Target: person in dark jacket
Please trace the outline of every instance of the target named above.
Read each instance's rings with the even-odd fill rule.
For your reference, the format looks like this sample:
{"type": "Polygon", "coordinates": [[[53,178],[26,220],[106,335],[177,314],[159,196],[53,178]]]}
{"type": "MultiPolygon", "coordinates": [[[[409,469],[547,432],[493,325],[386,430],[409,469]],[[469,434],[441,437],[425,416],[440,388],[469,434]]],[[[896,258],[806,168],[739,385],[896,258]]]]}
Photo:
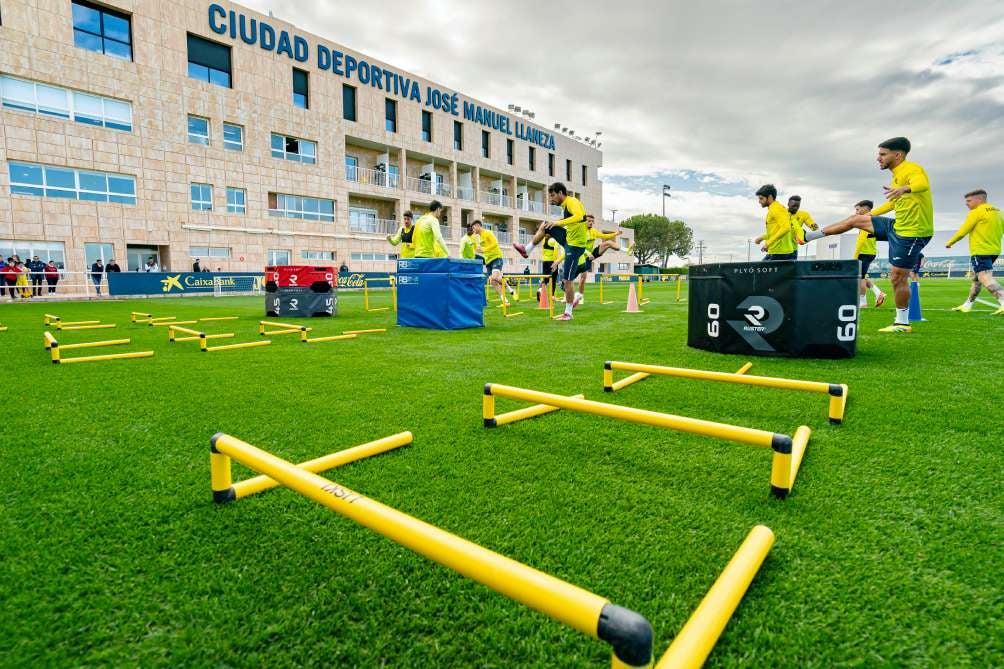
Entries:
{"type": "Polygon", "coordinates": [[[30,273],[30,281],[32,288],[32,292],[33,296],[41,296],[42,292],[42,284],[45,265],[36,254],[26,265],[30,273]]]}
{"type": "Polygon", "coordinates": [[[202,271],[199,258],[196,258],[194,263],[193,264],[192,268],[192,272],[196,273],[200,273],[202,271]]]}
{"type": "Polygon", "coordinates": [[[110,259],[108,263],[105,266],[105,272],[108,273],[117,272],[121,272],[121,269],[114,259],[110,259]]]}
{"type": "Polygon", "coordinates": [[[105,269],[101,260],[97,259],[91,268],[91,279],[96,291],[97,296],[101,296],[101,285],[103,278],[105,269]]]}
{"type": "Polygon", "coordinates": [[[56,286],[60,277],[59,268],[51,259],[44,267],[44,274],[46,282],[48,286],[48,294],[54,294],[56,291],[56,286]]]}

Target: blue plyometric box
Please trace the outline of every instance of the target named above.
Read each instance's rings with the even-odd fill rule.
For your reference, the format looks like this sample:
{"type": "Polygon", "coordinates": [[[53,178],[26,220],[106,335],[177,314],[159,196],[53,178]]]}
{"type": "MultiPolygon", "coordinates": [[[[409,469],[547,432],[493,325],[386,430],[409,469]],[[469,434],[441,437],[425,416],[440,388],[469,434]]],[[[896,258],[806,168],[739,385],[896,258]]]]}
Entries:
{"type": "Polygon", "coordinates": [[[400,326],[447,330],[480,327],[484,326],[483,304],[484,300],[483,277],[479,274],[418,273],[414,274],[399,274],[397,278],[398,304],[397,323],[400,326]]]}
{"type": "Polygon", "coordinates": [[[408,259],[398,259],[397,274],[426,274],[430,273],[445,274],[481,275],[485,272],[482,260],[472,260],[456,258],[412,258],[408,259]]]}

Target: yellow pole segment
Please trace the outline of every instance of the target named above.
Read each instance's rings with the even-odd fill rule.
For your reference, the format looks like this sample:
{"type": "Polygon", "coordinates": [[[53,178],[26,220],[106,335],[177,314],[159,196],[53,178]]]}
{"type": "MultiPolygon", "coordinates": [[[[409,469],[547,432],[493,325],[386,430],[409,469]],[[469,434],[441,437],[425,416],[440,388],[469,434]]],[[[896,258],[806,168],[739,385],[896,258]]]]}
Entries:
{"type": "Polygon", "coordinates": [[[199,321],[202,322],[210,322],[219,321],[236,320],[240,318],[237,316],[228,316],[224,317],[216,317],[200,318],[199,321]]]}
{"type": "Polygon", "coordinates": [[[213,347],[206,347],[201,350],[211,352],[217,351],[238,349],[247,348],[270,345],[272,341],[268,340],[256,341],[225,345],[213,347]]]}
{"type": "Polygon", "coordinates": [[[65,323],[61,328],[61,323],[57,322],[56,324],[58,330],[66,330],[70,331],[81,330],[104,329],[115,328],[117,324],[105,324],[87,325],[65,326],[65,323]]]}
{"type": "Polygon", "coordinates": [[[546,404],[569,410],[603,416],[636,423],[671,429],[765,447],[771,448],[777,435],[766,431],[633,408],[568,397],[498,384],[486,384],[486,393],[535,403],[546,404]]]}
{"type": "MultiPolygon", "coordinates": [[[[493,420],[491,426],[499,426],[550,413],[560,410],[559,407],[543,404],[539,404],[533,406],[497,415],[493,420]]],[[[579,394],[570,397],[582,399],[585,395],[579,394]]]]}
{"type": "Polygon", "coordinates": [[[369,306],[368,285],[369,279],[364,278],[363,281],[364,311],[370,311],[369,306]]]}
{"type": "Polygon", "coordinates": [[[347,331],[343,331],[343,335],[353,335],[376,333],[382,333],[387,331],[386,328],[378,328],[374,329],[352,330],[347,331]]]}
{"type": "Polygon", "coordinates": [[[89,320],[85,321],[57,321],[57,327],[62,326],[75,326],[94,325],[102,323],[100,320],[89,320]]]}
{"type": "Polygon", "coordinates": [[[57,345],[57,342],[50,332],[46,331],[43,334],[43,338],[44,342],[43,345],[45,350],[49,350],[52,346],[57,345]]]}
{"type": "Polygon", "coordinates": [[[574,628],[597,639],[597,626],[601,611],[608,603],[606,599],[484,548],[373,500],[228,435],[219,434],[214,437],[215,449],[310,499],[424,556],[574,628]]]}
{"type": "Polygon", "coordinates": [[[753,365],[753,363],[751,362],[747,362],[738,370],[737,370],[736,374],[739,375],[745,374],[753,365]]]}
{"type": "Polygon", "coordinates": [[[195,320],[182,321],[178,321],[174,321],[154,322],[150,322],[147,324],[151,327],[165,326],[166,327],[180,325],[185,325],[196,324],[199,322],[195,320]]]}
{"type": "Polygon", "coordinates": [[[838,396],[830,392],[829,411],[829,419],[831,423],[840,424],[843,419],[849,392],[849,387],[845,384],[839,384],[841,392],[838,396]]]}
{"type": "Polygon", "coordinates": [[[49,325],[54,323],[60,321],[60,317],[50,314],[43,314],[43,325],[49,325]]]}
{"type": "Polygon", "coordinates": [[[175,332],[175,331],[190,335],[197,337],[201,334],[199,331],[194,330],[183,327],[173,322],[168,329],[169,334],[175,332]]]}
{"type": "Polygon", "coordinates": [[[734,383],[757,386],[828,394],[830,390],[830,384],[826,383],[750,375],[683,368],[668,367],[617,361],[611,361],[612,368],[625,371],[644,372],[654,375],[670,376],[691,379],[734,383]]]}
{"type": "Polygon", "coordinates": [[[218,333],[220,334],[215,334],[199,336],[176,337],[171,341],[178,342],[186,342],[199,341],[212,339],[235,338],[235,333],[218,333]]]}
{"type": "MultiPolygon", "coordinates": [[[[393,435],[311,460],[296,465],[296,467],[316,474],[395,449],[412,443],[413,437],[412,432],[402,432],[393,435]]],[[[235,499],[241,499],[280,486],[279,483],[265,475],[262,475],[233,484],[235,499]]]]}
{"type": "Polygon", "coordinates": [[[267,336],[276,335],[280,335],[293,334],[298,333],[303,331],[299,327],[294,329],[270,330],[264,332],[263,334],[267,336]]]}
{"type": "Polygon", "coordinates": [[[307,338],[305,343],[319,343],[352,339],[357,338],[357,335],[353,334],[349,334],[347,335],[339,335],[322,337],[312,338],[307,338]]]}
{"type": "Polygon", "coordinates": [[[657,664],[655,669],[699,669],[704,663],[748,588],[774,543],[774,533],[764,525],[758,525],[753,528],[666,652],[657,664]]]}
{"type": "Polygon", "coordinates": [[[122,345],[126,345],[130,343],[130,339],[125,339],[109,340],[92,342],[88,342],[65,344],[60,344],[59,347],[64,350],[100,347],[122,345]]]}
{"type": "Polygon", "coordinates": [[[616,382],[610,386],[611,391],[617,391],[627,386],[640,381],[650,376],[650,373],[638,372],[616,382]]]}
{"type": "MultiPolygon", "coordinates": [[[[134,352],[104,355],[73,358],[63,358],[59,360],[60,364],[103,361],[109,360],[139,358],[154,357],[154,351],[146,351],[144,352],[134,352]]],[[[52,351],[57,351],[57,348],[53,348],[52,351]]]]}
{"type": "Polygon", "coordinates": [[[676,282],[676,300],[677,302],[681,301],[681,290],[683,277],[682,275],[677,277],[676,282]]]}

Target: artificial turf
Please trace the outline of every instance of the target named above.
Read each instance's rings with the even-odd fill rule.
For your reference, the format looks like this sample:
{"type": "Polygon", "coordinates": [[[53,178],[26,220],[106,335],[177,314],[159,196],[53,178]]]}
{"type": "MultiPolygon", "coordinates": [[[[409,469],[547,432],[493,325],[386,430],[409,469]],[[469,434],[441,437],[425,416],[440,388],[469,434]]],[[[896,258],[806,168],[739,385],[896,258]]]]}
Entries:
{"type": "MultiPolygon", "coordinates": [[[[389,332],[311,346],[281,335],[269,347],[203,354],[196,344],[168,344],[165,328],[128,324],[131,309],[183,318],[238,314],[242,320],[206,324],[208,332],[238,332],[234,342],[255,340],[262,298],[197,298],[0,306],[5,395],[0,483],[0,666],[52,666],[604,666],[609,648],[396,545],[286,489],[216,507],[210,495],[209,438],[220,430],[296,462],[404,430],[415,433],[414,444],[325,474],[347,487],[638,611],[653,623],[659,657],[751,528],[761,522],[777,533],[775,546],[708,660],[708,666],[992,666],[1004,656],[1002,577],[1004,430],[1001,423],[1004,320],[982,305],[968,316],[947,311],[965,295],[966,281],[932,280],[922,284],[926,318],[911,336],[877,334],[891,319],[890,307],[862,312],[857,358],[836,361],[756,358],[751,373],[849,384],[850,398],[843,426],[827,424],[825,396],[654,377],[613,394],[602,393],[602,362],[608,358],[733,372],[747,359],[686,348],[686,307],[658,286],[641,314],[623,314],[624,288],[612,289],[614,304],[598,306],[595,291],[572,323],[551,323],[537,310],[507,321],[493,308],[483,330],[443,332],[393,328],[392,312],[363,313],[361,295],[342,293],[337,318],[310,320],[317,336],[386,325],[389,332]],[[814,430],[797,482],[785,502],[769,495],[770,452],[753,447],[564,411],[487,431],[480,416],[483,383],[502,383],[786,433],[805,423],[814,430]],[[74,320],[116,322],[117,329],[63,333],[60,342],[132,337],[131,346],[66,352],[67,356],[154,349],[154,358],[55,367],[42,347],[43,312],[74,320]]],[[[499,399],[499,411],[524,405],[499,399]]],[[[235,478],[251,475],[235,464],[235,478]]]]}

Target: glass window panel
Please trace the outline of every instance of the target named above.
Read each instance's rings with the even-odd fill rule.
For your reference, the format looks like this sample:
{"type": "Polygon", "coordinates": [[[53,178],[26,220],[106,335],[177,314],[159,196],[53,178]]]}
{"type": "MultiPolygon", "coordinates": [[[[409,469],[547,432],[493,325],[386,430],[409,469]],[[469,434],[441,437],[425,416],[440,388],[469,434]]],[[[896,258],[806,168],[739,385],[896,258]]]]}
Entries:
{"type": "Polygon", "coordinates": [[[103,17],[103,35],[107,38],[128,44],[131,41],[129,20],[123,17],[116,16],[106,12],[103,17]]]}
{"type": "Polygon", "coordinates": [[[29,111],[35,111],[36,107],[35,100],[35,88],[33,83],[20,80],[9,77],[3,77],[2,83],[3,87],[3,104],[7,107],[29,111]]]}
{"type": "Polygon", "coordinates": [[[129,44],[123,43],[116,40],[104,39],[104,53],[108,55],[131,61],[132,57],[131,48],[129,44]]]}
{"type": "MultiPolygon", "coordinates": [[[[73,190],[47,187],[45,191],[45,197],[56,198],[77,199],[77,193],[73,190]]],[[[107,196],[103,196],[105,199],[107,196]]]]}
{"type": "Polygon", "coordinates": [[[9,163],[9,169],[10,181],[13,183],[42,186],[43,182],[43,171],[41,166],[19,163],[9,163]]]}
{"type": "Polygon", "coordinates": [[[96,34],[101,34],[101,12],[93,8],[73,3],[72,8],[73,28],[78,28],[96,34]]]}
{"type": "Polygon", "coordinates": [[[189,62],[188,65],[188,76],[195,79],[208,82],[210,81],[209,69],[206,67],[197,63],[189,62]]]}
{"type": "Polygon", "coordinates": [[[95,96],[82,93],[76,93],[74,97],[74,116],[76,121],[93,124],[102,125],[103,113],[104,115],[102,98],[95,96]]]}
{"type": "MultiPolygon", "coordinates": [[[[108,175],[108,183],[109,191],[112,193],[127,195],[135,195],[135,180],[131,177],[123,177],[108,175]]],[[[82,173],[81,179],[84,177],[82,173]]]]}
{"type": "Polygon", "coordinates": [[[104,100],[104,112],[107,126],[113,123],[117,126],[131,127],[132,120],[131,107],[130,103],[106,98],[104,100]]]}
{"type": "Polygon", "coordinates": [[[65,118],[69,118],[69,107],[67,97],[67,92],[63,89],[41,84],[37,84],[36,89],[38,107],[39,113],[45,113],[65,118]]]}
{"type": "Polygon", "coordinates": [[[45,181],[47,188],[63,188],[76,189],[75,172],[71,169],[49,167],[45,167],[45,181]]]}
{"type": "Polygon", "coordinates": [[[214,69],[209,69],[208,73],[209,75],[208,81],[213,84],[228,88],[231,87],[231,77],[229,73],[214,69]]]}
{"type": "Polygon", "coordinates": [[[94,191],[102,193],[108,192],[108,178],[105,174],[86,172],[81,172],[79,175],[80,190],[94,191]]]}
{"type": "Polygon", "coordinates": [[[99,36],[94,35],[90,33],[75,29],[74,32],[74,43],[76,47],[101,53],[103,51],[102,40],[99,36]]]}

